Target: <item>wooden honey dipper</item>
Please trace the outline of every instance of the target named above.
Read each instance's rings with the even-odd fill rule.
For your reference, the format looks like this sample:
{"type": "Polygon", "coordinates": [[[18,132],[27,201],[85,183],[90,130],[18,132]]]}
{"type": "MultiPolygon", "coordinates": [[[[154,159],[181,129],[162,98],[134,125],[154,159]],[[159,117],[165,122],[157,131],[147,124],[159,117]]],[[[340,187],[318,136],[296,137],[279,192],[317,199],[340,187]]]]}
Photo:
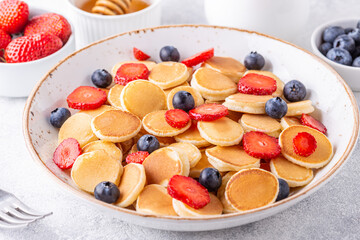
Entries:
{"type": "Polygon", "coordinates": [[[92,13],[104,15],[120,15],[128,13],[131,5],[131,0],[97,0],[94,7],[92,9],[92,13]]]}

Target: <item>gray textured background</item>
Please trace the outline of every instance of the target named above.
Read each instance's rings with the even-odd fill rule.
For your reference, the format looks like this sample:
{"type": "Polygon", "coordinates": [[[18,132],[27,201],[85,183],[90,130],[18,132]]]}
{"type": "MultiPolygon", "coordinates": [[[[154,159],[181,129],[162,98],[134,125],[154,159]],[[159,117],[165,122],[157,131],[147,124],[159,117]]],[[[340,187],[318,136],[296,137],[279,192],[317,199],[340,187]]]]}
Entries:
{"type": "MultiPolygon", "coordinates": [[[[352,156],[337,176],[316,193],[286,211],[264,220],[231,229],[216,231],[192,233],[171,232],[149,229],[125,223],[116,219],[105,216],[98,210],[91,208],[82,201],[62,189],[34,164],[27,151],[22,136],[22,113],[25,102],[23,98],[16,99],[0,97],[0,188],[10,191],[34,208],[45,211],[53,211],[54,215],[29,225],[26,229],[0,230],[0,239],[49,239],[53,240],[60,239],[189,239],[279,239],[360,239],[360,183],[359,179],[360,167],[360,147],[357,146],[352,156]]],[[[305,32],[300,33],[298,38],[293,42],[310,50],[309,38],[313,29],[324,21],[341,17],[356,16],[360,18],[360,0],[311,0],[312,4],[310,20],[305,32]]],[[[203,0],[164,0],[163,11],[163,24],[190,23],[206,23],[203,11],[203,0]]],[[[26,0],[30,3],[47,5],[51,8],[59,10],[63,0],[46,1],[42,0],[26,0]]],[[[357,100],[360,101],[360,94],[356,93],[357,100]]]]}

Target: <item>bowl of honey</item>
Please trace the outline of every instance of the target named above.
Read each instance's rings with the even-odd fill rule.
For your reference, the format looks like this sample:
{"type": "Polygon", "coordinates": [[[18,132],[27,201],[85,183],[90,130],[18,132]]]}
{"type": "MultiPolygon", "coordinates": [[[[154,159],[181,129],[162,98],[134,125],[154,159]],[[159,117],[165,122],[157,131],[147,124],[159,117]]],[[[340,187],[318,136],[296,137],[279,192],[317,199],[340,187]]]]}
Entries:
{"type": "Polygon", "coordinates": [[[124,32],[130,31],[136,29],[156,26],[161,24],[161,0],[67,0],[69,12],[75,26],[76,36],[76,48],[79,49],[91,43],[110,36],[124,32]]]}

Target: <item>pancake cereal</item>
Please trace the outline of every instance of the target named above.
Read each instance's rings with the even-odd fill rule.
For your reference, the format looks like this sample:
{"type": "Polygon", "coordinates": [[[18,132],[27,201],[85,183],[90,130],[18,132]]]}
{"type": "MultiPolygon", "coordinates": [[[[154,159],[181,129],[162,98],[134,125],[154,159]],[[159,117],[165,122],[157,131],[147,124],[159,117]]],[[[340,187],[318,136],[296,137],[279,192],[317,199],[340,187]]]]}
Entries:
{"type": "MultiPolygon", "coordinates": [[[[98,199],[122,208],[152,216],[194,217],[198,218],[247,211],[270,205],[289,195],[282,182],[291,190],[308,185],[317,173],[312,170],[323,167],[331,160],[334,152],[332,144],[326,135],[328,131],[323,124],[310,115],[315,109],[310,99],[305,99],[306,89],[300,81],[280,78],[273,73],[262,69],[265,65],[261,61],[257,63],[245,60],[245,66],[236,58],[224,56],[214,56],[214,49],[208,49],[180,62],[176,58],[158,63],[151,61],[125,61],[115,64],[107,75],[113,78],[113,83],[106,83],[99,77],[95,80],[103,88],[80,86],[67,97],[68,106],[78,110],[71,116],[57,116],[68,111],[53,111],[50,117],[55,126],[61,126],[58,135],[58,146],[53,157],[54,164],[63,170],[71,168],[71,179],[80,190],[93,194],[98,199]],[[55,121],[66,118],[60,125],[55,121]]],[[[175,48],[165,46],[160,53],[161,60],[165,53],[175,48]]],[[[136,48],[136,54],[142,51],[136,48]]]]}

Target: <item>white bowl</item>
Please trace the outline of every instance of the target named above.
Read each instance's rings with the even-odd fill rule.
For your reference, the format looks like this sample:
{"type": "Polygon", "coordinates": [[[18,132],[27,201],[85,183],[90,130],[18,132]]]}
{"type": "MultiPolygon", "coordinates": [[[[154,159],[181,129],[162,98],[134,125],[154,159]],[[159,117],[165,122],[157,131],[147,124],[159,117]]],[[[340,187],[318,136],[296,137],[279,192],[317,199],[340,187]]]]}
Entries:
{"type": "Polygon", "coordinates": [[[293,45],[259,33],[231,28],[210,26],[192,25],[175,25],[139,30],[121,34],[95,43],[74,53],[52,69],[36,86],[28,100],[24,113],[23,128],[26,144],[34,160],[62,186],[71,191],[77,196],[112,216],[129,222],[147,227],[178,231],[197,231],[212,230],[232,227],[259,220],[277,213],[293,205],[316,191],[336,173],[349,156],[355,145],[358,136],[359,126],[359,114],[357,104],[352,91],[337,73],[326,64],[310,53],[293,45]],[[165,44],[177,46],[182,59],[214,46],[216,55],[233,57],[242,61],[250,51],[256,50],[265,56],[267,62],[265,69],[273,72],[285,82],[294,79],[301,80],[309,90],[309,96],[317,110],[315,115],[327,126],[328,136],[334,147],[334,156],[328,165],[321,169],[317,170],[313,180],[305,187],[297,190],[289,197],[271,205],[245,212],[218,216],[210,216],[203,218],[159,217],[142,214],[98,201],[91,195],[80,190],[75,186],[68,173],[60,170],[52,161],[52,155],[57,145],[58,130],[52,127],[48,121],[49,114],[55,107],[66,107],[66,96],[77,87],[81,85],[91,85],[90,76],[95,69],[104,68],[110,71],[113,65],[118,62],[133,59],[132,48],[135,46],[152,56],[155,60],[159,61],[159,51],[165,44]]]}
{"type": "MultiPolygon", "coordinates": [[[[23,97],[28,96],[31,91],[37,82],[56,64],[65,57],[74,51],[75,49],[74,28],[72,26],[72,33],[70,37],[66,43],[61,49],[54,53],[44,58],[39,59],[34,61],[22,63],[0,63],[0,96],[11,97],[23,97]]],[[[40,15],[49,12],[49,11],[43,9],[35,8],[30,7],[30,19],[34,16],[40,15]]]]}
{"type": "Polygon", "coordinates": [[[360,67],[355,67],[343,65],[330,60],[319,51],[319,47],[322,42],[322,34],[325,29],[329,26],[340,26],[344,28],[350,27],[355,28],[357,23],[360,19],[360,18],[350,18],[348,19],[340,19],[331,21],[323,24],[316,28],[313,32],[311,38],[311,45],[313,53],[314,53],[326,62],[338,72],[343,78],[351,88],[354,91],[360,91],[360,78],[359,80],[360,72],[360,67]]]}
{"type": "Polygon", "coordinates": [[[140,11],[128,14],[112,16],[107,16],[94,14],[84,11],[78,7],[89,0],[66,0],[72,21],[73,20],[76,30],[76,48],[78,49],[98,40],[123,32],[146,27],[152,27],[160,25],[161,21],[161,0],[149,0],[150,6],[140,11]]]}

